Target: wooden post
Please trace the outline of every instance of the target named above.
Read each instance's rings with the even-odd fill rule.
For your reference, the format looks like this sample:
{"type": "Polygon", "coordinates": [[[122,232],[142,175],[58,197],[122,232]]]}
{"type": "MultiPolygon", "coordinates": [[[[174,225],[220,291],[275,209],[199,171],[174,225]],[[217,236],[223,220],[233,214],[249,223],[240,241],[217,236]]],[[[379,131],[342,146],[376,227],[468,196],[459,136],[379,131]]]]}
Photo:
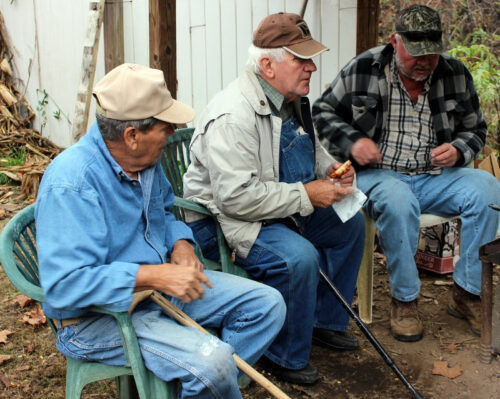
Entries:
{"type": "Polygon", "coordinates": [[[357,11],[357,29],[356,50],[356,54],[359,54],[377,45],[378,35],[379,4],[379,0],[358,0],[357,11]]]}
{"type": "Polygon", "coordinates": [[[167,86],[174,98],[176,98],[177,90],[176,55],[176,0],[149,0],[149,25],[150,47],[150,67],[163,70],[167,86]]]}
{"type": "Polygon", "coordinates": [[[123,2],[120,0],[106,0],[104,12],[104,20],[103,24],[104,34],[105,69],[106,73],[124,62],[124,35],[123,12],[123,2]]]}
{"type": "Polygon", "coordinates": [[[84,46],[82,66],[82,72],[80,86],[78,90],[72,129],[72,134],[73,142],[78,141],[80,137],[86,133],[91,96],[94,80],[99,41],[100,33],[103,19],[105,0],[93,1],[89,1],[89,17],[86,37],[84,42],[84,46]]]}

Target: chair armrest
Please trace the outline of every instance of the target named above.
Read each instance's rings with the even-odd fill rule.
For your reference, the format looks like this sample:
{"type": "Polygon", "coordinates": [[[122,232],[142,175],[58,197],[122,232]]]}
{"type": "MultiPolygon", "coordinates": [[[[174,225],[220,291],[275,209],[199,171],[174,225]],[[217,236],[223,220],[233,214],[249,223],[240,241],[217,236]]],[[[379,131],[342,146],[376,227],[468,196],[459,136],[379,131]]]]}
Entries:
{"type": "Polygon", "coordinates": [[[119,329],[128,365],[132,369],[133,375],[139,377],[135,379],[139,392],[145,392],[147,396],[145,397],[149,397],[150,387],[149,376],[144,364],[135,330],[132,321],[131,315],[127,311],[123,312],[115,312],[99,307],[94,306],[87,309],[93,312],[110,315],[115,318],[119,329]],[[139,381],[144,381],[145,385],[139,387],[139,381]]]}
{"type": "Polygon", "coordinates": [[[196,212],[209,216],[213,216],[210,211],[203,206],[193,201],[184,199],[176,196],[174,200],[174,206],[184,209],[190,210],[196,212]]]}
{"type": "Polygon", "coordinates": [[[249,277],[245,270],[233,263],[231,259],[232,258],[230,249],[227,245],[221,228],[214,215],[207,209],[203,206],[193,201],[175,197],[174,206],[184,209],[186,209],[197,212],[201,214],[213,217],[216,223],[217,239],[220,259],[219,260],[222,270],[228,273],[244,277],[249,277]]]}

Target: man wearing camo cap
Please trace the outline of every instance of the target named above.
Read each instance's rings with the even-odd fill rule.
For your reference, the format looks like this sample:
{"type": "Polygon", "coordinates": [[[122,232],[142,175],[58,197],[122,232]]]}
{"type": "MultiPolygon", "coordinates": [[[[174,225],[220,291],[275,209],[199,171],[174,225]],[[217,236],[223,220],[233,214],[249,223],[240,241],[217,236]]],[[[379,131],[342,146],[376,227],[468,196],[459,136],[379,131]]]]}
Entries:
{"type": "Polygon", "coordinates": [[[420,214],[428,213],[444,216],[460,215],[462,223],[460,248],[461,256],[455,267],[452,294],[447,310],[451,315],[465,319],[476,335],[480,333],[481,264],[478,258],[479,246],[494,239],[498,225],[498,216],[487,204],[499,202],[500,188],[497,180],[486,172],[466,167],[477,157],[484,145],[487,132],[471,74],[460,61],[444,53],[440,17],[436,11],[424,5],[413,5],[398,13],[390,44],[369,50],[349,62],[313,106],[313,119],[320,138],[327,139],[331,153],[345,159],[350,158],[358,168],[358,186],[369,197],[364,209],[376,222],[381,246],[386,256],[392,299],[390,320],[391,332],[396,339],[403,341],[419,341],[423,335],[423,322],[417,310],[420,282],[414,258],[417,247],[420,214]]]}

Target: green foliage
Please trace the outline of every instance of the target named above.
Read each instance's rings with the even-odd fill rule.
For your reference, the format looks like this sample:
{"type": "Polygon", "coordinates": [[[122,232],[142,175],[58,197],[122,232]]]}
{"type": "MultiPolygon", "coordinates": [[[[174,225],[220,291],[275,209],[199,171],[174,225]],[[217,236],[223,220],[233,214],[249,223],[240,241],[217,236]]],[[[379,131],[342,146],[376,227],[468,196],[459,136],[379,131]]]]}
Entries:
{"type": "Polygon", "coordinates": [[[38,103],[36,109],[40,114],[41,120],[40,124],[42,129],[46,126],[47,120],[47,105],[49,104],[49,100],[57,109],[51,115],[57,120],[61,120],[63,116],[70,125],[71,123],[68,117],[61,109],[58,105],[45,89],[36,89],[37,94],[39,98],[38,103]]]}
{"type": "MultiPolygon", "coordinates": [[[[20,165],[24,164],[26,161],[26,151],[25,147],[11,147],[6,157],[2,156],[0,159],[0,167],[6,167],[20,165]]],[[[6,184],[11,182],[11,179],[4,174],[0,172],[0,185],[6,184]]]]}
{"type": "MultiPolygon", "coordinates": [[[[500,66],[499,59],[493,51],[489,47],[478,40],[473,40],[478,44],[473,44],[469,46],[458,45],[448,51],[449,54],[459,59],[467,66],[473,77],[477,92],[478,92],[482,111],[485,119],[488,125],[488,135],[487,144],[494,148],[498,148],[498,133],[500,130],[499,120],[500,100],[499,88],[500,86],[500,66]]],[[[477,33],[476,38],[484,37],[484,31],[477,33]]]]}

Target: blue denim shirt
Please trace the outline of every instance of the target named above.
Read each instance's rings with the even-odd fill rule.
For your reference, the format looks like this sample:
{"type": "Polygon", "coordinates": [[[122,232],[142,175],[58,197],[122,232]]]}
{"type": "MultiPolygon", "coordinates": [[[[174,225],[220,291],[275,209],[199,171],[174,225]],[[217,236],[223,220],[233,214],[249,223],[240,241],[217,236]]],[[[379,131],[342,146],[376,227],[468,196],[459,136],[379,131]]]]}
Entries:
{"type": "Polygon", "coordinates": [[[78,317],[86,314],[81,309],[93,305],[100,306],[113,311],[126,311],[130,306],[139,264],[164,264],[178,239],[194,240],[190,228],[176,219],[169,209],[173,204],[174,196],[171,186],[163,175],[160,163],[141,172],[138,180],[129,178],[109,152],[95,123],[88,133],[76,144],[65,150],[47,168],[41,183],[36,204],[37,242],[41,283],[47,302],[43,307],[47,317],[60,319],[78,317]]]}

